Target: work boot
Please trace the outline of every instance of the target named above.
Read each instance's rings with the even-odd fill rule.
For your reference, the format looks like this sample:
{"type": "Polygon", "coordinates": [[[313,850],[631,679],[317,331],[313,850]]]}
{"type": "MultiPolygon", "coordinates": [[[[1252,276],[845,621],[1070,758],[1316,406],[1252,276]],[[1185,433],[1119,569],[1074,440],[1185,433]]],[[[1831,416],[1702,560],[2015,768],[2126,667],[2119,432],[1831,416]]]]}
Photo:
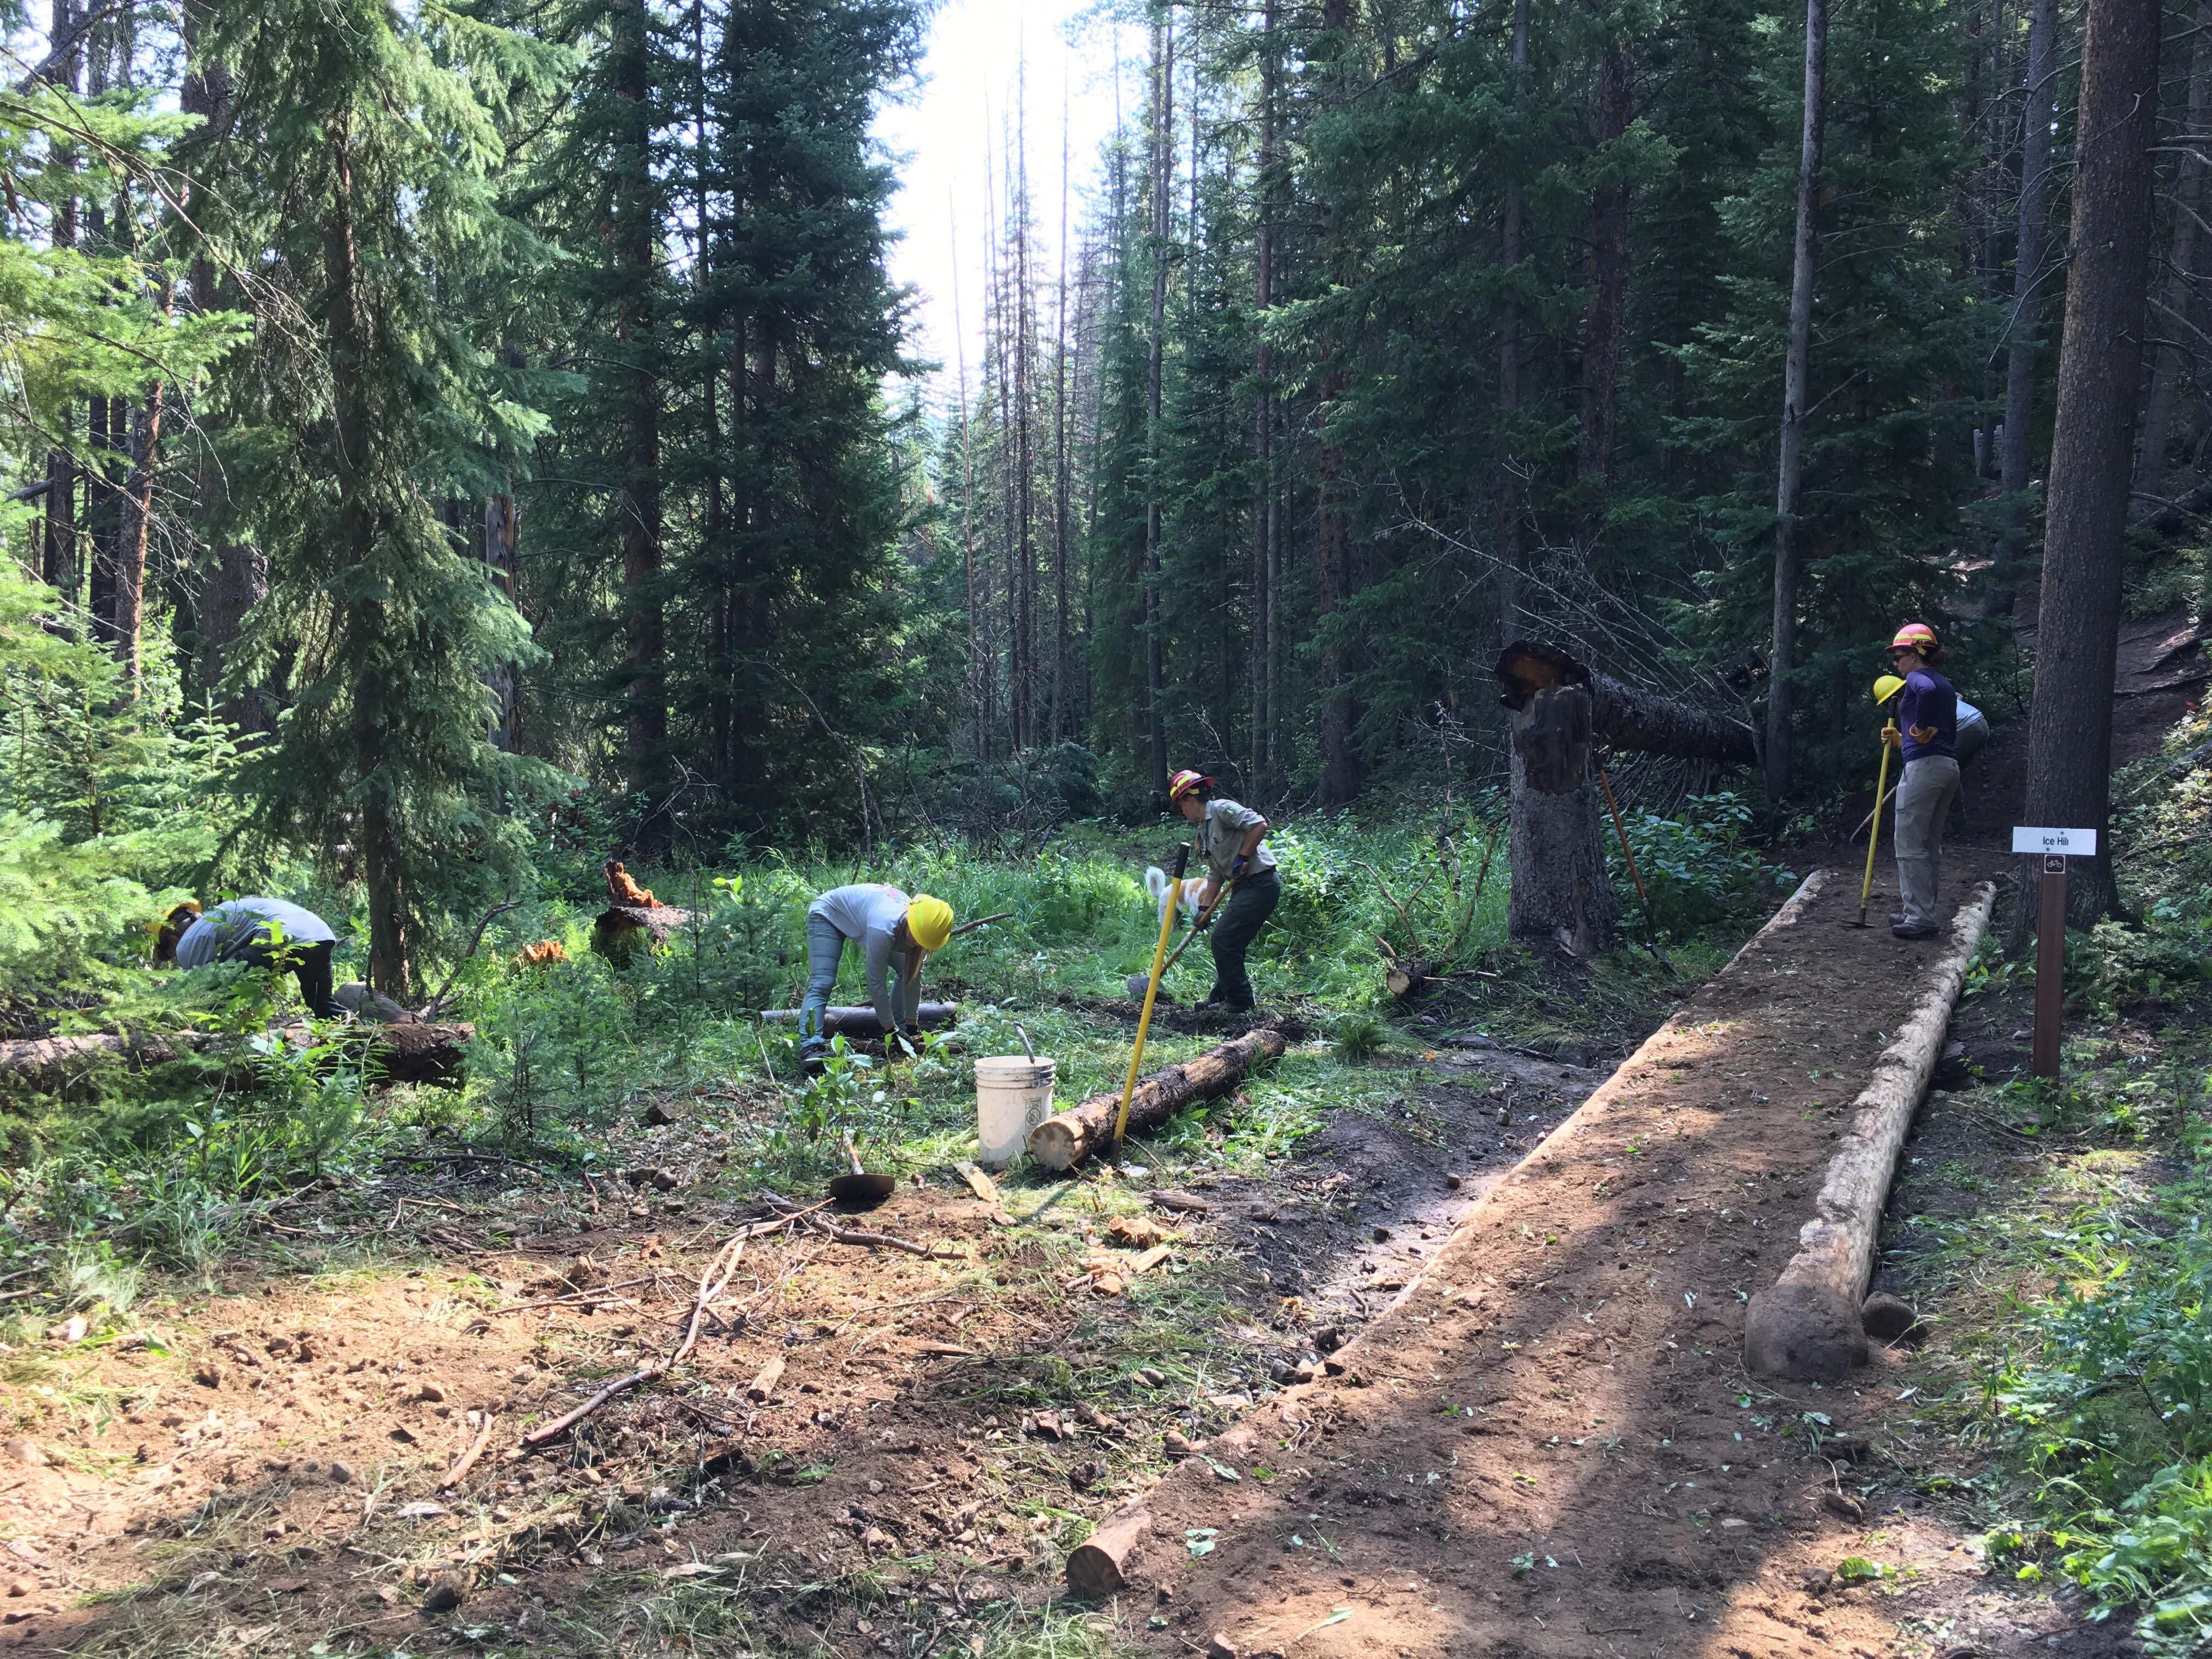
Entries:
{"type": "Polygon", "coordinates": [[[1893,936],[1900,939],[1917,941],[1935,937],[1942,931],[1933,921],[1908,925],[1901,921],[1893,925],[1891,930],[1893,936]]]}
{"type": "Polygon", "coordinates": [[[1904,912],[1893,912],[1888,915],[1887,921],[1888,926],[1893,929],[1905,925],[1908,919],[1904,912]]]}

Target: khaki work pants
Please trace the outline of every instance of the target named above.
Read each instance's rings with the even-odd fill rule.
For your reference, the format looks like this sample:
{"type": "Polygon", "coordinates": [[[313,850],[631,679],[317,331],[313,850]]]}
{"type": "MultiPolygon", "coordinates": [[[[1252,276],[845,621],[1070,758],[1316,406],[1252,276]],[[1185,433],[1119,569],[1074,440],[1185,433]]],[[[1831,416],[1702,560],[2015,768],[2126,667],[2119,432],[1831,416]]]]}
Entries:
{"type": "Polygon", "coordinates": [[[1960,787],[1959,763],[1948,757],[1926,757],[1907,763],[1895,799],[1894,845],[1904,927],[1934,926],[1938,921],[1939,866],[1945,822],[1960,787]]]}

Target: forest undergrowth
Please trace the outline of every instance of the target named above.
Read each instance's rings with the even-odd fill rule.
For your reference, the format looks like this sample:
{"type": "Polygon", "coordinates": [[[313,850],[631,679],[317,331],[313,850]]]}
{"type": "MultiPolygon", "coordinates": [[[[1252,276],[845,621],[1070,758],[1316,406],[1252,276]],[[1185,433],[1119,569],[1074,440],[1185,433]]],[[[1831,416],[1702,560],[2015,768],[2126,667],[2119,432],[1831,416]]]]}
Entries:
{"type": "Polygon", "coordinates": [[[2212,988],[2206,985],[2207,942],[2212,939],[2212,861],[2204,830],[2212,790],[2190,758],[2212,734],[2212,720],[2192,714],[2155,754],[2115,780],[2124,890],[2136,921],[2069,933],[2066,964],[2068,1035],[2059,1079],[2025,1075],[2034,981],[2033,949],[2009,954],[1995,928],[1975,963],[1953,1031],[1966,1042],[1966,1068],[1936,1099],[1899,1174],[1885,1241],[1890,1270],[1931,1324],[1917,1420],[1952,1446],[1968,1473],[1917,1475],[1918,1489],[1981,1531],[1992,1571],[2053,1588],[2093,1618],[2129,1623],[2147,1653],[2197,1653],[2212,1629],[2212,1346],[2206,1326],[2212,1259],[2205,1215],[2212,1191],[2212,988]]]}

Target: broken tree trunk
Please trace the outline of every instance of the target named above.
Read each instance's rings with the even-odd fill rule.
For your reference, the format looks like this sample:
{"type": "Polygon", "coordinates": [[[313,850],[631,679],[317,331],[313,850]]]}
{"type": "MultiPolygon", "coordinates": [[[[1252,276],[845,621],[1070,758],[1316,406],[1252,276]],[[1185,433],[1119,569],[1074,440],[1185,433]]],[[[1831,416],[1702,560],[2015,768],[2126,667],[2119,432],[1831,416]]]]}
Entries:
{"type": "MultiPolygon", "coordinates": [[[[1281,1056],[1286,1045],[1280,1031],[1263,1027],[1188,1060],[1141,1078],[1131,1098],[1127,1127],[1134,1131],[1156,1127],[1188,1106],[1225,1094],[1256,1066],[1281,1056]]],[[[1065,1170],[1111,1145],[1121,1095],[1118,1090],[1095,1094],[1074,1108],[1046,1119],[1031,1132],[1028,1144],[1030,1155],[1048,1169],[1065,1170]]]]}
{"type": "Polygon", "coordinates": [[[1601,674],[1557,647],[1522,640],[1506,647],[1495,666],[1511,736],[1509,932],[1516,939],[1545,941],[1578,958],[1597,954],[1610,944],[1620,911],[1607,869],[1595,746],[1735,765],[1756,765],[1759,757],[1753,730],[1746,723],[1632,687],[1601,674]]]}
{"type": "Polygon", "coordinates": [[[1834,1381],[1865,1362],[1869,1352],[1862,1314],[1881,1218],[1905,1136],[1943,1048],[1950,1016],[1995,902],[1995,885],[1985,882],[1959,910],[1953,922],[1950,944],[1932,970],[1911,1015],[1875,1064],[1872,1078],[1854,1103],[1850,1124],[1826,1173],[1811,1218],[1799,1231],[1800,1248],[1772,1286],[1751,1297],[1745,1334],[1745,1364],[1754,1373],[1799,1380],[1834,1381]]]}
{"type": "MultiPolygon", "coordinates": [[[[838,1006],[826,1008],[823,1018],[823,1036],[878,1038],[884,1036],[880,1022],[872,1006],[838,1006]]],[[[917,1022],[924,1030],[951,1025],[958,1017],[958,1004],[948,1002],[923,1002],[918,1007],[917,1022]]],[[[802,1011],[796,1009],[761,1010],[760,1018],[765,1023],[797,1024],[802,1011]]]]}
{"type": "Polygon", "coordinates": [[[590,948],[618,966],[624,965],[639,947],[657,948],[665,944],[671,932],[690,922],[693,914],[686,909],[657,905],[651,907],[612,903],[595,921],[590,948]]]}
{"type": "MultiPolygon", "coordinates": [[[[0,1042],[0,1084],[60,1093],[93,1071],[113,1064],[142,1068],[173,1062],[187,1055],[238,1045],[235,1040],[205,1032],[187,1031],[159,1035],[93,1034],[0,1042]]],[[[366,1045],[366,1058],[377,1066],[379,1080],[393,1083],[446,1085],[459,1081],[465,1046],[475,1032],[471,1024],[448,1023],[364,1026],[345,1033],[336,1039],[343,1046],[366,1045]]],[[[234,1087],[251,1085],[259,1057],[240,1052],[226,1066],[226,1079],[234,1087]]],[[[282,1036],[295,1048],[305,1048],[312,1039],[304,1023],[283,1027],[282,1036]]]]}
{"type": "Polygon", "coordinates": [[[1755,732],[1747,723],[1629,685],[1591,669],[1562,649],[1523,640],[1506,647],[1496,668],[1507,708],[1518,710],[1540,689],[1563,684],[1585,685],[1592,698],[1591,730],[1595,738],[1618,750],[1749,767],[1759,763],[1755,732]]]}

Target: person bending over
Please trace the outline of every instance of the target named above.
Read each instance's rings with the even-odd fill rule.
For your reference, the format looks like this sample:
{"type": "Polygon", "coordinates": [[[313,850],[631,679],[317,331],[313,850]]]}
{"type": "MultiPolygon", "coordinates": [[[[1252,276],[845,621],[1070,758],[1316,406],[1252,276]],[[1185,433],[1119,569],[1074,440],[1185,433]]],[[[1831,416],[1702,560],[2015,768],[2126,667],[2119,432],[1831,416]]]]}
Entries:
{"type": "Polygon", "coordinates": [[[828,1048],[823,1021],[847,943],[858,944],[863,954],[867,992],[889,1046],[901,1037],[918,1048],[921,969],[926,956],[945,946],[953,929],[953,911],[944,901],[926,894],[912,896],[887,884],[854,884],[830,890],[812,902],[807,915],[809,981],[800,1015],[801,1055],[811,1069],[817,1067],[828,1048]]]}
{"type": "Polygon", "coordinates": [[[1254,1007],[1255,995],[1246,959],[1251,944],[1279,901],[1281,888],[1274,858],[1263,843],[1271,828],[1262,815],[1240,803],[1213,794],[1214,779],[1185,769],[1170,780],[1170,799],[1196,830],[1196,846],[1208,869],[1201,892],[1200,927],[1211,929],[1210,946],[1215,966],[1215,985],[1204,1004],[1241,1012],[1254,1007]],[[1214,908],[1224,887],[1233,883],[1217,921],[1214,908]]]}
{"type": "Polygon", "coordinates": [[[156,935],[155,963],[193,969],[220,962],[244,962],[257,967],[294,972],[308,1011],[318,1018],[341,1018],[346,1012],[332,996],[335,934],[325,920],[300,906],[266,896],[251,896],[228,901],[202,912],[197,902],[189,901],[173,910],[156,935]]]}
{"type": "Polygon", "coordinates": [[[1957,753],[1958,696],[1949,682],[1938,670],[1945,653],[1933,629],[1917,622],[1900,628],[1888,647],[1894,674],[1904,680],[1894,724],[1884,727],[1883,741],[1901,750],[1905,766],[1895,799],[1894,838],[1901,909],[1892,916],[1892,933],[1899,939],[1917,941],[1937,934],[1941,852],[1946,818],[1960,785],[1957,753]]]}

